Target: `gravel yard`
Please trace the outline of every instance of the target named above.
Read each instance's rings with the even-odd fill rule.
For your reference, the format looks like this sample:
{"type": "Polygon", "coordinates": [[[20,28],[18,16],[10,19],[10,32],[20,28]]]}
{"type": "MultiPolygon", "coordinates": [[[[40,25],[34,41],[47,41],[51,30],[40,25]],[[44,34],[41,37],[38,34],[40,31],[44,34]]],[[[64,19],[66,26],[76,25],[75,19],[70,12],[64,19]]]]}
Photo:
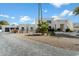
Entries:
{"type": "Polygon", "coordinates": [[[26,41],[20,34],[17,35],[18,34],[6,33],[0,33],[0,56],[78,56],[79,55],[79,51],[75,51],[65,50],[60,48],[54,47],[51,45],[39,42],[31,40],[28,39],[28,37],[26,41]],[[22,38],[19,38],[20,36],[22,38]],[[19,35],[19,37],[17,36],[19,35]]]}
{"type": "Polygon", "coordinates": [[[19,34],[18,33],[19,37],[26,39],[24,40],[30,40],[28,39],[35,41],[44,43],[57,47],[69,50],[75,50],[79,51],[79,38],[71,38],[63,37],[49,36],[28,36],[25,34],[19,34]]]}

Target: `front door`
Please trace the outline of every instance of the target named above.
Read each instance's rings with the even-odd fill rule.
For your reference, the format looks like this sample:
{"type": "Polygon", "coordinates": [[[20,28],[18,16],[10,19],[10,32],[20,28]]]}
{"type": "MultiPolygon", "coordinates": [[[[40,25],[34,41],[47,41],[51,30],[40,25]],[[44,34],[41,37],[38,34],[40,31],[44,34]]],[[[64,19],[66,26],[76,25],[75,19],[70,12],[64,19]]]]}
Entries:
{"type": "Polygon", "coordinates": [[[64,26],[64,24],[60,24],[60,28],[63,32],[64,26]]]}

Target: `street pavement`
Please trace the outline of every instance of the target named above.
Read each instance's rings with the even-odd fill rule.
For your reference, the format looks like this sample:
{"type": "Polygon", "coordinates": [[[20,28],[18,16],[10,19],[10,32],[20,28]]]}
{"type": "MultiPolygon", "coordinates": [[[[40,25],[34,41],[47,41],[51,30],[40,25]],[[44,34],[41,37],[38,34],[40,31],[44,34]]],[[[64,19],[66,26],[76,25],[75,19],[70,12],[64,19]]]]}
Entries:
{"type": "Polygon", "coordinates": [[[10,33],[6,33],[0,32],[0,56],[78,56],[79,55],[79,51],[75,51],[65,50],[60,48],[54,47],[50,45],[43,43],[33,41],[29,40],[23,40],[19,38],[16,37],[16,34],[10,33]]]}

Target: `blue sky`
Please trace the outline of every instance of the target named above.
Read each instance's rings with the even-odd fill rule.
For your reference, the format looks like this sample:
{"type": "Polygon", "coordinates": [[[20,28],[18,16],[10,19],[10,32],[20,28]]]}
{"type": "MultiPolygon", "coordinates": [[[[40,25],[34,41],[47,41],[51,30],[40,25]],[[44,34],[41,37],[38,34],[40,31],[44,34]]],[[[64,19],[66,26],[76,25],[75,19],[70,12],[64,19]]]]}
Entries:
{"type": "MultiPolygon", "coordinates": [[[[38,14],[38,4],[34,3],[0,3],[0,20],[6,20],[10,23],[13,24],[11,23],[20,24],[34,23],[36,18],[37,18],[38,14]]],[[[74,8],[79,6],[79,3],[50,3],[52,4],[48,3],[43,3],[42,6],[42,12],[43,18],[53,18],[51,17],[60,18],[60,17],[63,18],[68,19],[75,23],[78,23],[79,21],[79,16],[74,16],[73,14],[73,10],[74,8]]]]}

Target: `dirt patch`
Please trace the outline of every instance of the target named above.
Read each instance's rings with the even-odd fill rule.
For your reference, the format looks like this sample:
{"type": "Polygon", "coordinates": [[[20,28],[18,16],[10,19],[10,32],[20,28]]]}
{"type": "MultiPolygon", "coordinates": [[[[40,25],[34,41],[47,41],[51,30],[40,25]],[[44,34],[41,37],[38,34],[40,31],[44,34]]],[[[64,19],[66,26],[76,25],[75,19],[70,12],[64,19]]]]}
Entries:
{"type": "Polygon", "coordinates": [[[79,51],[79,39],[77,38],[69,38],[63,37],[49,36],[28,36],[25,34],[17,34],[18,37],[26,40],[30,40],[44,43],[57,47],[70,50],[75,50],[79,51]]]}

